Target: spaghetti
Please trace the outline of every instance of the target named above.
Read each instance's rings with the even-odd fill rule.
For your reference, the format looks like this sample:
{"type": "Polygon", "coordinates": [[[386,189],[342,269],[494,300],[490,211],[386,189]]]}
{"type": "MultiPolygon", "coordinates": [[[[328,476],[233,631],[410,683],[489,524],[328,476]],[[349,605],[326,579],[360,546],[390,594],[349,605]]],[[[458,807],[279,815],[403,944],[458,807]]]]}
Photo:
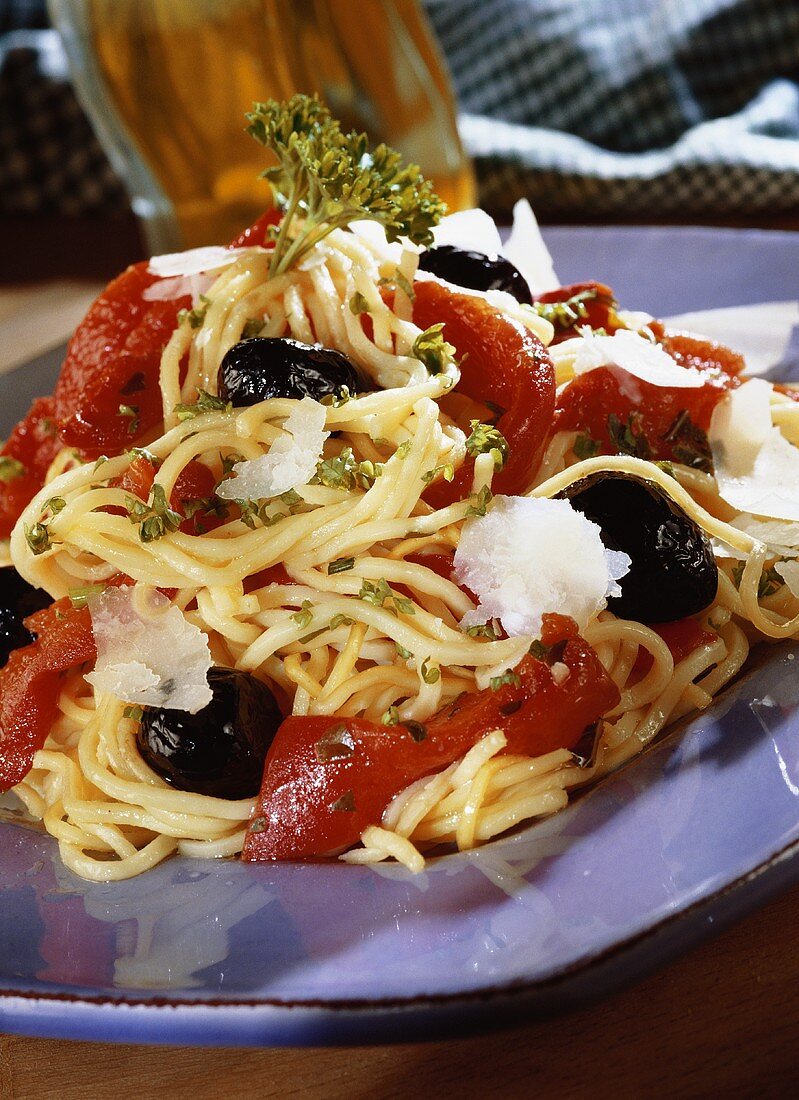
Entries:
{"type": "MultiPolygon", "coordinates": [[[[88,600],[121,577],[143,607],[157,589],[206,640],[213,663],[252,674],[272,686],[292,716],[418,727],[462,698],[509,681],[535,639],[462,628],[477,600],[434,563],[457,549],[465,525],[490,509],[500,467],[492,451],[468,455],[464,418],[456,403],[459,370],[452,348],[433,374],[420,356],[412,288],[424,285],[416,248],[391,246],[374,236],[336,229],[313,247],[297,267],[272,275],[268,246],[246,247],[209,283],[201,307],[181,314],[159,358],[163,423],[137,440],[138,450],[86,462],[64,447],[13,529],[8,559],[23,577],[58,600],[88,600]],[[186,530],[185,514],[156,513],[157,537],[143,539],[143,514],[153,519],[153,501],[172,501],[183,477],[199,464],[217,488],[230,480],[232,468],[267,456],[302,402],[276,397],[237,409],[218,399],[217,380],[221,360],[245,337],[255,335],[322,344],[345,353],[375,389],[324,404],[324,446],[312,477],[248,510],[227,493],[201,502],[207,529],[186,530]],[[447,503],[434,496],[464,470],[471,470],[465,492],[447,503]],[[148,490],[137,497],[130,472],[149,464],[148,490]]],[[[721,548],[718,596],[694,621],[698,642],[676,655],[655,628],[599,610],[581,631],[618,700],[601,715],[590,742],[529,755],[510,751],[504,729],[488,727],[458,759],[409,783],[361,833],[361,844],[340,855],[351,864],[396,859],[416,872],[424,867],[424,852],[447,844],[463,850],[567,805],[571,792],[594,782],[641,751],[672,721],[707,706],[744,665],[751,643],[799,636],[799,599],[772,569],[777,556],[739,524],[710,472],[626,454],[579,455],[579,432],[555,429],[527,481],[529,497],[550,500],[591,475],[627,475],[653,484],[721,548]]],[[[15,793],[58,842],[63,863],[84,878],[105,881],[137,875],[174,853],[203,858],[237,855],[253,825],[254,798],[224,799],[177,789],[147,765],[136,744],[140,714],[117,692],[91,688],[85,662],[62,678],[55,719],[15,793]]],[[[550,346],[556,329],[547,317],[501,293],[449,288],[491,305],[515,330],[550,346]]],[[[799,404],[774,392],[771,419],[789,441],[799,441],[799,404]]],[[[551,346],[560,393],[575,380],[572,340],[551,346]]],[[[570,669],[555,659],[546,675],[567,688],[570,669]]]]}

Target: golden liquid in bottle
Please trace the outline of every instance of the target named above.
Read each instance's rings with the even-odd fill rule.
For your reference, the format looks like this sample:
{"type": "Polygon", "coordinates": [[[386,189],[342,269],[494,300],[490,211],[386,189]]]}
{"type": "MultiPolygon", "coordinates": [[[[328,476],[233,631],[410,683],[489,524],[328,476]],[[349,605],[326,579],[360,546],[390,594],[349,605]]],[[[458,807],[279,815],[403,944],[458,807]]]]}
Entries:
{"type": "Polygon", "coordinates": [[[267,153],[244,132],[244,114],[256,100],[285,99],[297,92],[318,92],[345,127],[366,130],[373,141],[384,141],[421,166],[451,210],[475,205],[474,179],[457,134],[452,93],[442,59],[417,0],[88,0],[88,23],[92,49],[105,87],[117,112],[176,212],[185,248],[229,240],[259,215],[269,201],[268,186],[257,177],[267,164],[267,153]]]}

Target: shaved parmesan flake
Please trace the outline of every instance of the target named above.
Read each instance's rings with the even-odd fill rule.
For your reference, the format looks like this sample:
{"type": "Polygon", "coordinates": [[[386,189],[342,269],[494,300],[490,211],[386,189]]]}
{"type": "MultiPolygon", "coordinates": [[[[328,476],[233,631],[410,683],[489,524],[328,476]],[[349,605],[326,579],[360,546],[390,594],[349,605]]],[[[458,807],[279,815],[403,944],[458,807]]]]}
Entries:
{"type": "Polygon", "coordinates": [[[177,253],[159,255],[151,258],[147,269],[149,273],[162,278],[180,276],[189,276],[218,270],[234,263],[246,249],[230,249],[220,246],[205,246],[177,253]]]}
{"type": "Polygon", "coordinates": [[[146,602],[140,596],[135,599],[133,587],[108,588],[98,597],[89,601],[93,630],[97,648],[97,659],[94,670],[84,678],[100,693],[109,693],[126,702],[196,713],[209,703],[213,696],[206,677],[212,662],[206,637],[200,629],[186,620],[181,611],[159,592],[153,591],[146,602]]]}
{"type": "Polygon", "coordinates": [[[314,474],[325,442],[330,433],[324,430],[326,412],[323,405],[306,395],[284,422],[284,434],[273,443],[268,453],[257,458],[238,463],[232,468],[237,477],[224,480],[215,490],[220,498],[233,500],[252,500],[267,499],[306,485],[314,474]]]}
{"type": "Polygon", "coordinates": [[[527,282],[534,296],[558,288],[561,283],[555,272],[551,255],[543,238],[535,215],[527,199],[520,199],[513,207],[513,225],[509,238],[499,251],[515,265],[527,282]]]}
{"type": "Polygon", "coordinates": [[[500,253],[502,249],[502,241],[494,220],[482,209],[474,208],[455,212],[444,217],[433,229],[434,247],[452,246],[464,249],[478,251],[490,256],[500,253]]]}
{"type": "Polygon", "coordinates": [[[701,373],[692,368],[681,367],[658,345],[632,331],[620,330],[611,336],[595,334],[585,327],[580,336],[558,344],[557,358],[573,358],[573,368],[576,375],[584,374],[603,366],[616,366],[636,377],[653,385],[672,388],[698,388],[705,384],[701,373]]]}
{"type": "Polygon", "coordinates": [[[772,424],[770,409],[771,385],[761,379],[752,379],[739,388],[729,392],[714,410],[708,435],[719,492],[724,500],[740,511],[779,520],[799,521],[799,452],[772,424]]]}
{"type": "Polygon", "coordinates": [[[776,572],[782,577],[791,593],[795,597],[799,598],[799,562],[792,560],[792,561],[776,563],[774,567],[776,572]]]}
{"type": "Polygon", "coordinates": [[[543,614],[555,611],[573,618],[581,629],[606,605],[606,598],[621,593],[617,581],[628,573],[632,561],[625,553],[606,550],[601,541],[599,526],[582,516],[567,500],[497,496],[486,516],[466,521],[453,564],[456,578],[478,596],[479,606],[464,617],[462,624],[465,628],[497,617],[509,636],[540,635],[543,614]]]}
{"type": "Polygon", "coordinates": [[[197,305],[201,296],[208,290],[214,281],[215,276],[204,274],[195,274],[190,276],[178,276],[162,279],[145,288],[141,295],[143,299],[149,301],[172,301],[188,296],[192,299],[192,305],[197,305]]]}
{"type": "MultiPolygon", "coordinates": [[[[740,514],[730,521],[730,525],[747,534],[766,545],[770,556],[777,556],[787,558],[799,558],[799,523],[773,519],[764,519],[746,514],[740,514]]],[[[715,555],[745,561],[748,555],[721,541],[713,539],[713,543],[715,555]]]]}

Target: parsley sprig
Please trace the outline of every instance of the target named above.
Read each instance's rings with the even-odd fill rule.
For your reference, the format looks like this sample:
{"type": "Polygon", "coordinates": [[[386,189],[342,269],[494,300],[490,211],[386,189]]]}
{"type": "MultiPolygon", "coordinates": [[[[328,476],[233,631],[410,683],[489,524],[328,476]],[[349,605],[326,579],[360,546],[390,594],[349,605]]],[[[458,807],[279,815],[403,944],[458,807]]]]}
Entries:
{"type": "Polygon", "coordinates": [[[403,165],[400,154],[382,143],[370,151],[365,133],[345,133],[318,97],[299,94],[286,101],[256,102],[248,116],[248,133],[275,154],[278,164],[262,173],[272,187],[275,200],[285,213],[277,233],[269,271],[273,277],[292,267],[333,230],[359,219],[371,219],[383,225],[389,242],[405,237],[420,245],[432,244],[432,228],[447,209],[415,164],[403,165]]]}
{"type": "Polygon", "coordinates": [[[139,539],[145,543],[159,540],[168,533],[178,530],[184,517],[171,507],[162,485],[155,483],[152,488],[149,501],[145,503],[133,496],[126,497],[126,507],[131,523],[139,525],[139,539]]]}

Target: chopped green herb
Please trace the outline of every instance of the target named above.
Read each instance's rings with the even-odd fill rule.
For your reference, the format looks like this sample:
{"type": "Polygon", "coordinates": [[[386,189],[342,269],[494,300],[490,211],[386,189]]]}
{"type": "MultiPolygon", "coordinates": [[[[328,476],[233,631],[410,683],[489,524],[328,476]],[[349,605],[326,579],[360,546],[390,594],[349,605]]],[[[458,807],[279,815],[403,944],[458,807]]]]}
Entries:
{"type": "Polygon", "coordinates": [[[625,424],[614,412],[608,415],[607,425],[610,439],[617,452],[647,460],[652,458],[652,448],[641,427],[642,418],[640,412],[631,412],[625,424]]]}
{"type": "Polygon", "coordinates": [[[189,310],[183,309],[178,312],[177,319],[178,324],[187,323],[191,328],[195,329],[201,327],[205,319],[210,304],[210,299],[204,295],[199,294],[199,304],[189,310]]]}
{"type": "MultiPolygon", "coordinates": [[[[594,288],[588,288],[573,295],[564,301],[554,302],[536,302],[532,307],[536,313],[557,328],[566,329],[571,327],[580,321],[588,319],[588,311],[586,303],[598,297],[598,290],[594,288]]],[[[615,307],[615,301],[611,304],[615,307]]]]}
{"type": "Polygon", "coordinates": [[[245,461],[244,456],[237,452],[232,452],[224,456],[220,454],[221,467],[222,467],[223,480],[231,474],[235,465],[241,462],[245,461]]]}
{"type": "Polygon", "coordinates": [[[713,473],[713,461],[707,434],[693,422],[687,410],[681,410],[662,438],[666,442],[671,443],[674,457],[680,463],[707,473],[713,473]]]}
{"type": "Polygon", "coordinates": [[[435,375],[442,373],[450,363],[454,362],[455,347],[447,342],[443,336],[444,322],[431,326],[416,337],[412,346],[411,355],[418,359],[426,368],[430,374],[435,375]]]}
{"type": "Polygon", "coordinates": [[[600,443],[584,433],[578,433],[575,439],[572,449],[576,458],[582,461],[595,457],[599,453],[600,447],[600,443]]]}
{"type": "Polygon", "coordinates": [[[502,434],[492,425],[483,423],[475,419],[470,421],[470,435],[466,441],[466,452],[473,457],[485,453],[491,454],[494,460],[495,469],[499,470],[504,466],[509,454],[508,443],[502,434]]]}
{"type": "Polygon", "coordinates": [[[393,607],[386,608],[394,614],[415,614],[415,608],[411,600],[394,593],[384,578],[380,578],[376,583],[365,579],[358,594],[359,598],[378,607],[384,607],[387,601],[392,601],[393,607]]]}
{"type": "Polygon", "coordinates": [[[271,259],[270,276],[274,276],[292,267],[332,230],[360,219],[371,219],[382,225],[390,242],[406,236],[416,244],[432,244],[432,229],[446,209],[415,165],[403,165],[399,154],[382,143],[370,151],[366,134],[345,133],[318,97],[299,94],[284,102],[255,103],[248,116],[248,133],[272,152],[279,163],[262,173],[271,185],[276,202],[284,211],[271,259]]]}
{"type": "Polygon", "coordinates": [[[348,790],[331,805],[331,809],[335,811],[350,812],[354,812],[356,807],[354,794],[352,790],[348,790]]]}
{"type": "Polygon", "coordinates": [[[251,339],[258,336],[263,328],[265,323],[263,318],[249,318],[246,322],[242,330],[241,337],[242,340],[251,339]]]}
{"type": "Polygon", "coordinates": [[[312,604],[308,599],[301,602],[301,609],[295,612],[290,616],[292,620],[298,624],[301,628],[305,628],[310,625],[313,619],[312,604]]]}
{"type": "Polygon", "coordinates": [[[399,722],[399,714],[397,706],[391,705],[382,716],[380,720],[382,725],[397,725],[399,722]]]}
{"type": "Polygon", "coordinates": [[[139,406],[119,404],[118,415],[129,419],[128,434],[135,435],[139,426],[139,406]]]}
{"type": "Polygon", "coordinates": [[[51,548],[51,542],[46,524],[38,522],[30,526],[24,524],[24,532],[27,543],[33,554],[38,556],[51,548]]]}
{"type": "Polygon", "coordinates": [[[337,559],[329,563],[327,570],[328,575],[333,575],[351,570],[354,566],[355,560],[353,557],[337,559]]]}
{"type": "Polygon", "coordinates": [[[356,291],[350,299],[349,304],[349,308],[352,314],[356,316],[369,312],[369,305],[364,295],[360,292],[356,291]]]}
{"type": "Polygon", "coordinates": [[[395,640],[395,646],[397,654],[401,659],[406,660],[410,659],[414,656],[412,653],[395,640]]]}
{"type": "Polygon", "coordinates": [[[546,646],[540,639],[536,639],[531,644],[528,651],[530,655],[539,660],[546,661],[549,655],[550,647],[546,646]]]}
{"type": "Polygon", "coordinates": [[[161,463],[160,459],[152,452],[146,448],[133,447],[128,452],[132,460],[139,458],[143,458],[148,462],[157,470],[161,463]]]}
{"type": "Polygon", "coordinates": [[[471,498],[476,502],[469,506],[466,511],[466,517],[482,517],[486,515],[487,508],[493,498],[493,494],[488,486],[483,486],[477,494],[472,494],[471,498]]]}
{"type": "MultiPolygon", "coordinates": [[[[355,749],[355,742],[352,734],[343,723],[331,728],[316,742],[315,753],[319,762],[324,763],[337,759],[344,759],[352,755],[355,749]]],[[[344,809],[344,807],[334,805],[334,808],[344,809]]],[[[354,801],[351,808],[354,809],[354,801]]]]}
{"type": "Polygon", "coordinates": [[[521,678],[514,672],[509,670],[498,676],[490,678],[490,687],[492,691],[496,691],[506,685],[521,686],[521,678]]]}
{"type": "Polygon", "coordinates": [[[395,287],[399,289],[408,297],[412,303],[415,299],[415,293],[411,284],[403,273],[397,268],[392,276],[381,278],[378,282],[379,286],[395,287]]]}
{"type": "Polygon", "coordinates": [[[404,721],[403,724],[412,738],[416,743],[420,743],[426,739],[428,734],[426,726],[419,722],[410,719],[404,721]]]}
{"type": "Polygon", "coordinates": [[[440,668],[437,666],[429,667],[428,662],[432,659],[428,656],[422,663],[420,670],[420,674],[425,684],[431,685],[437,682],[440,678],[440,668]]]}
{"type": "Polygon", "coordinates": [[[483,637],[491,641],[498,640],[498,636],[491,622],[490,621],[484,624],[472,626],[466,629],[466,633],[471,637],[483,637]]]}
{"type": "Polygon", "coordinates": [[[70,589],[68,593],[70,601],[75,608],[82,608],[86,606],[90,598],[101,595],[105,590],[106,585],[100,584],[91,584],[84,587],[70,589]]]}
{"type": "Polygon", "coordinates": [[[448,463],[437,466],[433,469],[426,471],[421,475],[421,480],[428,485],[440,475],[446,482],[452,482],[455,475],[455,469],[453,463],[448,463]]]}
{"type": "MultiPolygon", "coordinates": [[[[758,599],[764,599],[773,594],[781,587],[785,584],[784,580],[772,565],[762,572],[758,584],[758,599]]],[[[732,572],[733,580],[737,588],[741,588],[740,587],[745,566],[744,562],[737,563],[732,572]]]]}
{"type": "Polygon", "coordinates": [[[355,620],[348,616],[342,613],[338,613],[330,619],[329,629],[334,630],[343,625],[350,626],[354,624],[355,620]]]}
{"type": "Polygon", "coordinates": [[[42,513],[50,512],[52,515],[56,515],[62,511],[66,506],[66,502],[63,497],[55,496],[48,499],[42,506],[42,513]]]}
{"type": "Polygon", "coordinates": [[[138,705],[128,705],[123,710],[123,717],[129,719],[140,722],[143,716],[143,708],[138,705]]]}
{"type": "Polygon", "coordinates": [[[340,454],[331,458],[321,460],[317,465],[316,473],[312,479],[312,483],[322,484],[327,487],[343,489],[349,491],[357,487],[369,489],[383,472],[383,464],[368,460],[360,461],[356,460],[351,447],[345,447],[340,454]]]}
{"type": "Polygon", "coordinates": [[[162,485],[155,483],[152,488],[149,502],[146,504],[131,495],[126,498],[126,506],[131,523],[139,525],[139,539],[145,543],[158,540],[168,533],[177,531],[184,517],[171,508],[162,485]]]}
{"type": "Polygon", "coordinates": [[[401,460],[404,460],[410,453],[412,448],[412,444],[411,440],[406,440],[400,443],[395,452],[395,456],[401,460]]]}
{"type": "Polygon", "coordinates": [[[270,528],[290,516],[288,512],[279,512],[270,515],[269,510],[273,503],[270,499],[261,499],[256,500],[235,499],[240,511],[240,520],[252,530],[256,529],[258,521],[264,528],[270,528]]]}
{"type": "Polygon", "coordinates": [[[219,397],[210,394],[203,390],[199,390],[196,404],[188,404],[180,403],[175,406],[175,413],[181,422],[215,411],[232,412],[232,404],[219,397]]]}
{"type": "Polygon", "coordinates": [[[320,403],[326,407],[339,408],[343,406],[351,400],[354,395],[350,394],[349,390],[347,386],[341,386],[339,390],[335,393],[328,394],[320,399],[320,403]]]}
{"type": "Polygon", "coordinates": [[[102,454],[96,461],[93,470],[95,473],[99,470],[101,466],[109,461],[108,457],[102,454]]]}
{"type": "Polygon", "coordinates": [[[15,458],[8,456],[0,456],[0,482],[7,483],[24,476],[26,472],[26,468],[22,462],[15,458]]]}

